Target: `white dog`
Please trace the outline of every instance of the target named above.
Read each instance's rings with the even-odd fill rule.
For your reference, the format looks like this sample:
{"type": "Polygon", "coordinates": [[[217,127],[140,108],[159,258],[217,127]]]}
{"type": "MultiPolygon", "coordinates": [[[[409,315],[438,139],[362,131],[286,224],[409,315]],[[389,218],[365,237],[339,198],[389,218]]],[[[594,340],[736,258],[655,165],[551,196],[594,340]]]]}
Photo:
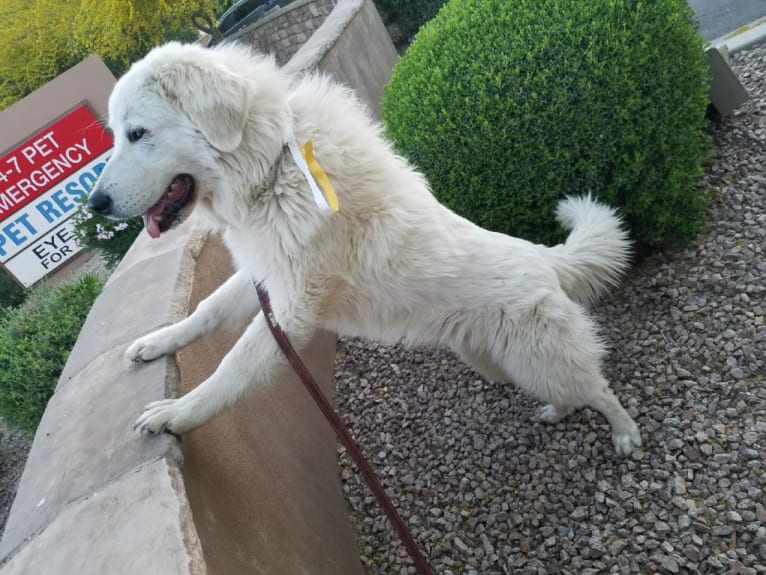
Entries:
{"type": "Polygon", "coordinates": [[[550,248],[482,229],[437,203],[424,177],[394,152],[377,125],[351,92],[319,75],[291,80],[269,59],[236,45],[225,44],[212,49],[173,43],[155,49],[120,79],[109,100],[109,116],[115,139],[114,152],[89,200],[90,208],[117,219],[144,213],[147,232],[154,238],[193,210],[223,236],[239,270],[186,319],[138,339],[126,352],[131,361],[149,361],[176,350],[227,321],[248,317],[250,324],[212,376],[184,397],[150,403],[135,424],[143,431],[182,433],[205,423],[254,387],[267,384],[287,365],[260,312],[253,279],[267,287],[276,317],[299,351],[318,328],[383,341],[448,346],[488,379],[512,382],[545,402],[541,418],[554,423],[578,407],[589,406],[601,412],[611,424],[616,452],[624,456],[641,443],[640,431],[612,392],[599,369],[604,347],[584,306],[616,281],[627,265],[629,242],[614,211],[586,197],[565,199],[557,208],[558,221],[571,231],[566,243],[550,248]],[[286,144],[311,140],[316,157],[336,190],[340,208],[335,214],[318,209],[307,181],[286,144]]]}

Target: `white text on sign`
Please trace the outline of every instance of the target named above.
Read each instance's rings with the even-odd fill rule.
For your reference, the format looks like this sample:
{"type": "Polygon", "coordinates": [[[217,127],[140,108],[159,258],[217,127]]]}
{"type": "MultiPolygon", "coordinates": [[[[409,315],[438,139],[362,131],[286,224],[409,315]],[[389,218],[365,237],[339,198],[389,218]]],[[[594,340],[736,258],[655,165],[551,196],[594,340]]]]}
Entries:
{"type": "Polygon", "coordinates": [[[69,217],[73,215],[79,204],[88,194],[108,161],[109,151],[89,163],[55,187],[2,222],[0,222],[0,262],[4,262],[33,243],[42,235],[69,217]]]}

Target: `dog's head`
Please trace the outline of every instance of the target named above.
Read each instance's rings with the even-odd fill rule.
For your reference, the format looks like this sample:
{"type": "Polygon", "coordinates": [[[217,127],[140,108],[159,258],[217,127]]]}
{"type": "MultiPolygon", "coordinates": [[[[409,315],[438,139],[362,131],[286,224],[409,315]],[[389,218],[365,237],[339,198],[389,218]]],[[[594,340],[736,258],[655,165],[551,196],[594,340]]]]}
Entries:
{"type": "Polygon", "coordinates": [[[169,43],[154,50],[136,64],[117,82],[109,101],[109,123],[115,143],[112,155],[88,200],[89,208],[110,218],[121,219],[143,214],[147,231],[152,237],[156,237],[189,214],[196,201],[220,193],[225,176],[221,174],[222,157],[235,151],[242,143],[254,92],[247,64],[254,56],[242,48],[206,49],[198,46],[169,43]],[[240,62],[240,69],[227,65],[227,60],[240,62]]]}

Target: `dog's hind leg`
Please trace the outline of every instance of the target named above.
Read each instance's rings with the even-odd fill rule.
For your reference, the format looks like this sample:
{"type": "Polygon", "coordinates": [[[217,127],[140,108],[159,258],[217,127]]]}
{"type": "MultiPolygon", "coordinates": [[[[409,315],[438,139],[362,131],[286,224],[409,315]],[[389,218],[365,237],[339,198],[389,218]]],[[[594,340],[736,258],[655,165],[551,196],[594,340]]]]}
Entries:
{"type": "MultiPolygon", "coordinates": [[[[495,361],[489,353],[479,353],[472,350],[467,346],[463,346],[459,351],[460,358],[471,366],[476,372],[480,374],[489,381],[511,383],[511,379],[495,361]]],[[[565,404],[557,404],[550,403],[542,407],[539,411],[539,415],[542,420],[552,424],[557,423],[575,410],[575,407],[565,404]]]]}
{"type": "MultiPolygon", "coordinates": [[[[539,409],[539,415],[542,420],[552,424],[557,423],[576,409],[584,407],[590,407],[600,412],[608,421],[612,430],[612,441],[617,454],[623,456],[629,455],[633,448],[641,445],[641,437],[638,427],[622,406],[609,387],[607,381],[599,374],[588,374],[587,371],[577,375],[579,381],[567,378],[560,380],[561,389],[553,398],[547,394],[542,398],[551,402],[539,409]],[[565,393],[568,387],[575,392],[571,394],[565,393]]],[[[573,369],[573,374],[577,373],[577,369],[573,369]]]]}
{"type": "Polygon", "coordinates": [[[547,423],[556,424],[576,409],[572,405],[561,404],[557,405],[552,402],[541,407],[538,413],[541,419],[547,423]]]}
{"type": "MultiPolygon", "coordinates": [[[[489,381],[511,383],[511,378],[487,352],[482,353],[473,351],[469,346],[464,345],[459,350],[459,356],[477,372],[489,381]]],[[[556,405],[551,403],[542,407],[539,411],[539,415],[542,420],[552,424],[557,423],[575,410],[575,407],[565,404],[556,405]]]]}
{"type": "Polygon", "coordinates": [[[179,322],[162,328],[138,339],[128,348],[125,355],[130,360],[135,362],[150,361],[167,354],[172,353],[196,339],[211,332],[223,324],[249,321],[259,309],[258,299],[250,275],[238,270],[212,294],[200,303],[192,314],[179,322]]]}
{"type": "Polygon", "coordinates": [[[509,377],[492,357],[489,353],[483,352],[476,352],[465,345],[460,347],[457,351],[462,360],[472,367],[478,373],[489,381],[502,382],[510,382],[509,377]]]}
{"type": "Polygon", "coordinates": [[[641,446],[641,437],[640,432],[636,424],[622,406],[617,398],[609,388],[606,381],[602,380],[601,385],[594,387],[591,394],[585,398],[584,404],[597,410],[607,419],[612,429],[612,442],[618,455],[625,456],[630,454],[635,447],[641,446]]]}
{"type": "Polygon", "coordinates": [[[594,325],[580,306],[559,294],[552,294],[523,316],[514,318],[496,327],[491,348],[494,362],[502,366],[511,381],[532,395],[548,403],[539,413],[545,422],[556,423],[575,409],[588,406],[602,413],[611,425],[613,443],[618,455],[627,455],[642,442],[639,430],[612,392],[600,371],[600,361],[603,351],[594,325]]]}

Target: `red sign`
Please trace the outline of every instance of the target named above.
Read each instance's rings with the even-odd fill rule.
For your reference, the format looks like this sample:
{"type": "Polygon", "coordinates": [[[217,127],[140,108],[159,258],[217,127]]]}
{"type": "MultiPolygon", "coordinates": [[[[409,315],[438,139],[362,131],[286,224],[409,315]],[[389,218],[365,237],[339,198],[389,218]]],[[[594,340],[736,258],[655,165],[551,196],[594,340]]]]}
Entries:
{"type": "Polygon", "coordinates": [[[93,160],[112,146],[112,139],[88,107],[84,103],[0,158],[0,222],[93,160]]]}

